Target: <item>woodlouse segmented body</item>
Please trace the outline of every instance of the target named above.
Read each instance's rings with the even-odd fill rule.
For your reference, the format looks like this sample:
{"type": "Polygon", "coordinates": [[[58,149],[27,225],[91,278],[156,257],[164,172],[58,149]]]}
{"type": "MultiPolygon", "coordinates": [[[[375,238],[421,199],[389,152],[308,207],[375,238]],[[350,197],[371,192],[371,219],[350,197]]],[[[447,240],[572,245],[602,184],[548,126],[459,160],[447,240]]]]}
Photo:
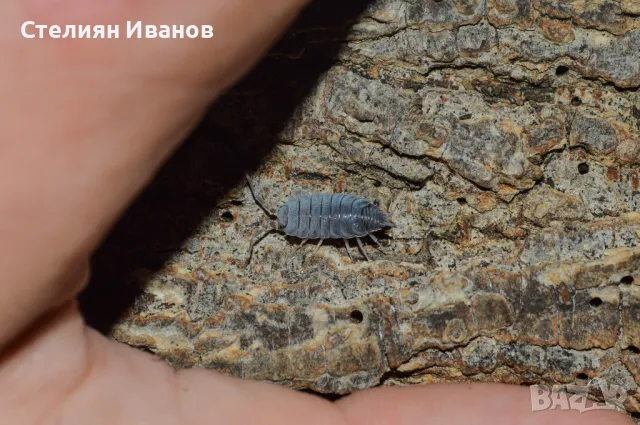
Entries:
{"type": "Polygon", "coordinates": [[[350,194],[317,194],[307,195],[290,199],[274,213],[269,210],[255,194],[250,177],[246,175],[252,195],[256,201],[271,217],[276,219],[275,228],[270,228],[256,234],[252,237],[249,248],[247,262],[249,261],[253,247],[258,235],[265,235],[272,230],[279,230],[290,236],[294,236],[303,239],[301,245],[311,239],[319,239],[318,248],[324,239],[343,239],[345,243],[349,257],[353,259],[349,248],[348,239],[355,238],[365,258],[369,260],[362,244],[361,237],[368,236],[379,246],[379,242],[372,233],[394,225],[390,221],[390,215],[385,213],[367,199],[350,194]]]}
{"type": "Polygon", "coordinates": [[[291,199],[279,208],[277,215],[277,224],[287,235],[294,236],[304,239],[341,239],[367,236],[371,233],[392,225],[386,221],[389,217],[376,206],[366,199],[354,195],[342,194],[314,194],[291,199]]]}

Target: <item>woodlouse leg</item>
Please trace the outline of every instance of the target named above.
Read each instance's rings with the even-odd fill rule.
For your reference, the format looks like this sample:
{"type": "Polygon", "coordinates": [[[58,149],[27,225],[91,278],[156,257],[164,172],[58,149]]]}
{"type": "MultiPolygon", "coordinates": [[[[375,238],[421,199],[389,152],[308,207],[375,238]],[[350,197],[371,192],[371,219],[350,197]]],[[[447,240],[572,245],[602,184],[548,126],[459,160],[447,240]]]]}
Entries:
{"type": "Polygon", "coordinates": [[[348,240],[345,238],[343,238],[343,239],[345,243],[346,248],[348,255],[352,262],[354,261],[352,255],[350,251],[348,240]]]}
{"type": "Polygon", "coordinates": [[[302,241],[298,246],[296,249],[296,251],[302,247],[308,240],[308,238],[303,240],[302,241]]]}
{"type": "Polygon", "coordinates": [[[356,240],[361,251],[367,261],[371,261],[367,254],[362,243],[361,239],[358,237],[356,237],[356,240]]]}
{"type": "Polygon", "coordinates": [[[314,254],[316,253],[322,244],[323,243],[323,239],[320,239],[313,253],[314,254]]]}
{"type": "Polygon", "coordinates": [[[253,184],[251,179],[248,173],[245,173],[245,174],[251,194],[256,202],[270,217],[275,219],[277,217],[276,213],[272,211],[264,205],[264,204],[259,196],[257,196],[254,190],[253,184]]]}
{"type": "Polygon", "coordinates": [[[373,234],[369,234],[368,236],[373,240],[376,245],[376,248],[381,252],[387,254],[387,253],[377,239],[373,234]]]}
{"type": "Polygon", "coordinates": [[[247,257],[245,267],[249,265],[253,249],[256,243],[258,242],[268,234],[276,229],[272,227],[264,228],[253,234],[251,238],[249,247],[247,251],[247,257]]]}
{"type": "Polygon", "coordinates": [[[381,244],[379,242],[376,237],[372,234],[367,235],[372,239],[378,248],[382,248],[381,244]]]}

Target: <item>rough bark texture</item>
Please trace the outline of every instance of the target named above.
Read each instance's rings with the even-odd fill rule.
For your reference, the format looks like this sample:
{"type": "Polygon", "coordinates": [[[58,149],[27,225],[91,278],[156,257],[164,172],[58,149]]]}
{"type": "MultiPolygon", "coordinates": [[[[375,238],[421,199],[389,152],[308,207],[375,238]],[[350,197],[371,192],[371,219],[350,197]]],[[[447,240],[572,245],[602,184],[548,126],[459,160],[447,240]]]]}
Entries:
{"type": "Polygon", "coordinates": [[[312,6],[258,69],[212,108],[211,115],[106,244],[113,254],[100,263],[102,287],[111,287],[131,273],[130,287],[140,288],[133,305],[111,330],[116,340],[152,351],[177,368],[202,366],[249,379],[267,380],[322,393],[343,394],[365,387],[465,380],[516,383],[570,383],[598,377],[628,389],[627,411],[640,412],[640,92],[640,3],[635,0],[573,1],[527,0],[380,0],[367,4],[326,2],[312,6]],[[397,224],[383,240],[385,254],[365,246],[374,262],[350,261],[342,243],[325,243],[316,253],[312,244],[297,249],[298,241],[272,232],[257,245],[250,266],[243,268],[250,235],[269,222],[240,177],[244,168],[252,172],[258,194],[274,209],[291,196],[344,191],[375,199],[397,224]],[[143,223],[152,234],[140,245],[132,223],[143,223]]]}

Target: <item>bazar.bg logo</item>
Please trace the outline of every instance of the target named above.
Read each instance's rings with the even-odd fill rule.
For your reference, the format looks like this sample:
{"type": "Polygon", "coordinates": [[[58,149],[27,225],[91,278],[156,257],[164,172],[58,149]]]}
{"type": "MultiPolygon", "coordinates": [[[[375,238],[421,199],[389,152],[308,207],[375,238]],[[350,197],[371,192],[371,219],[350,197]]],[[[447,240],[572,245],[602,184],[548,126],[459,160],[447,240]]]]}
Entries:
{"type": "Polygon", "coordinates": [[[530,392],[532,411],[556,410],[558,407],[562,410],[576,410],[582,413],[595,410],[614,410],[625,411],[624,404],[627,397],[627,391],[621,386],[613,384],[609,385],[603,379],[598,379],[594,386],[591,381],[586,385],[556,385],[552,386],[544,385],[534,385],[530,386],[530,392]],[[590,390],[599,389],[605,402],[596,402],[588,398],[590,390]]]}

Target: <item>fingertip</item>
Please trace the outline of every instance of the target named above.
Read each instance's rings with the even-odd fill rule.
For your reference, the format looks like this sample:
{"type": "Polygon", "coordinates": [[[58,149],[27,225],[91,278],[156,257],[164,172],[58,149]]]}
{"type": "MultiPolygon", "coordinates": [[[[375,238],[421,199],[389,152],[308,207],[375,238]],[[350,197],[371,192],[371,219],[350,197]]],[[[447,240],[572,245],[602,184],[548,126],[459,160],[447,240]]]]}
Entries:
{"type": "Polygon", "coordinates": [[[383,388],[361,391],[338,401],[337,405],[344,411],[350,422],[355,425],[383,425],[400,423],[404,425],[450,424],[499,425],[511,425],[515,424],[532,425],[555,423],[569,425],[628,425],[633,423],[627,415],[611,410],[597,410],[581,413],[576,410],[557,410],[533,411],[530,390],[526,387],[502,384],[478,383],[448,383],[408,387],[383,388]]]}

